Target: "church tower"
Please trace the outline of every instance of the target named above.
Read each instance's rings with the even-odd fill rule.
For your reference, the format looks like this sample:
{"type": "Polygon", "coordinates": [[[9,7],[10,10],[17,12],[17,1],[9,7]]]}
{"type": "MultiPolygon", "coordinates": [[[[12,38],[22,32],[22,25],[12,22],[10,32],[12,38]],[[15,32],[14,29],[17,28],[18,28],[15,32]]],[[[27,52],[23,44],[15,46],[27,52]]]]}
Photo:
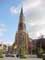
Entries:
{"type": "Polygon", "coordinates": [[[28,50],[28,41],[29,41],[29,36],[28,36],[28,33],[26,32],[26,24],[25,24],[24,15],[23,15],[23,8],[21,8],[21,12],[20,12],[20,19],[19,18],[18,31],[16,32],[15,42],[17,46],[17,49],[16,50],[17,52],[20,52],[20,49],[22,53],[22,50],[24,49],[26,54],[28,50]],[[22,49],[22,50],[21,50],[22,49]]]}

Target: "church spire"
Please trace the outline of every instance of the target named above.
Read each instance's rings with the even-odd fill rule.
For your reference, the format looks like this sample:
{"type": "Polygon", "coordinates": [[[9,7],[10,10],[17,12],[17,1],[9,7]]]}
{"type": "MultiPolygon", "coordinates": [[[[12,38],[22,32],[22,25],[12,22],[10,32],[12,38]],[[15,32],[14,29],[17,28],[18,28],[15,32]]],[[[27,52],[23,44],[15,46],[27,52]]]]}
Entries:
{"type": "Polygon", "coordinates": [[[23,8],[21,8],[20,16],[19,27],[18,25],[18,30],[26,30],[26,25],[25,24],[23,12],[23,8]]]}
{"type": "Polygon", "coordinates": [[[21,8],[21,14],[19,15],[23,16],[23,8],[21,8]]]}
{"type": "Polygon", "coordinates": [[[23,8],[21,8],[20,18],[20,22],[24,23],[24,17],[23,12],[23,8]]]}

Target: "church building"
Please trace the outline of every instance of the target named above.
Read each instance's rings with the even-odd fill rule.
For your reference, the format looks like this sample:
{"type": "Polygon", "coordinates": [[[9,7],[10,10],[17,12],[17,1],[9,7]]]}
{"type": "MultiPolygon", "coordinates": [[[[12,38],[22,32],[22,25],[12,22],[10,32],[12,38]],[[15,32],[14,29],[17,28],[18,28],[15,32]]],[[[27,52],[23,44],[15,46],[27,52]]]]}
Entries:
{"type": "Polygon", "coordinates": [[[28,52],[28,48],[29,36],[26,30],[26,26],[24,17],[23,12],[23,8],[21,8],[20,17],[18,27],[18,31],[16,33],[15,41],[14,46],[16,43],[17,46],[16,51],[19,52],[20,52],[20,50],[23,51],[24,49],[26,54],[28,52]],[[23,50],[21,50],[21,49],[22,49],[23,50]]]}

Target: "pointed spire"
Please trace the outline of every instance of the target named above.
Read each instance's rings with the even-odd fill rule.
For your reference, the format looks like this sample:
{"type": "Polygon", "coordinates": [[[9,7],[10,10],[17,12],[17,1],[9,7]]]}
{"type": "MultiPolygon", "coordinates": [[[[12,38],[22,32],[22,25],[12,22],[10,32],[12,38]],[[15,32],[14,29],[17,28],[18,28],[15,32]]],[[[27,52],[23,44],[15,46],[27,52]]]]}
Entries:
{"type": "Polygon", "coordinates": [[[18,30],[26,30],[26,25],[25,24],[23,12],[23,8],[21,8],[20,16],[19,27],[18,25],[18,30]]]}
{"type": "Polygon", "coordinates": [[[23,11],[23,7],[21,8],[20,17],[20,22],[23,23],[24,23],[24,18],[23,11]]]}
{"type": "Polygon", "coordinates": [[[20,16],[23,16],[23,8],[22,6],[20,16]]]}

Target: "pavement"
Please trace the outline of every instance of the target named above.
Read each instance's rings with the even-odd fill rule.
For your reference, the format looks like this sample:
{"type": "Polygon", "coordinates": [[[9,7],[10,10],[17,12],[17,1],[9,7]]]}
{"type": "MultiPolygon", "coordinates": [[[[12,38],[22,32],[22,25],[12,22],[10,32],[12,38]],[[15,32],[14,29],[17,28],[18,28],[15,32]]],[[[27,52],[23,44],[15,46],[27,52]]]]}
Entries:
{"type": "Polygon", "coordinates": [[[24,59],[23,57],[22,59],[20,58],[15,57],[17,56],[13,57],[8,57],[0,58],[0,60],[44,60],[41,58],[37,58],[36,55],[28,55],[30,56],[26,56],[28,57],[24,59]]]}
{"type": "Polygon", "coordinates": [[[8,57],[4,57],[6,58],[0,58],[0,60],[44,60],[41,58],[28,58],[24,59],[16,58],[8,57]]]}

